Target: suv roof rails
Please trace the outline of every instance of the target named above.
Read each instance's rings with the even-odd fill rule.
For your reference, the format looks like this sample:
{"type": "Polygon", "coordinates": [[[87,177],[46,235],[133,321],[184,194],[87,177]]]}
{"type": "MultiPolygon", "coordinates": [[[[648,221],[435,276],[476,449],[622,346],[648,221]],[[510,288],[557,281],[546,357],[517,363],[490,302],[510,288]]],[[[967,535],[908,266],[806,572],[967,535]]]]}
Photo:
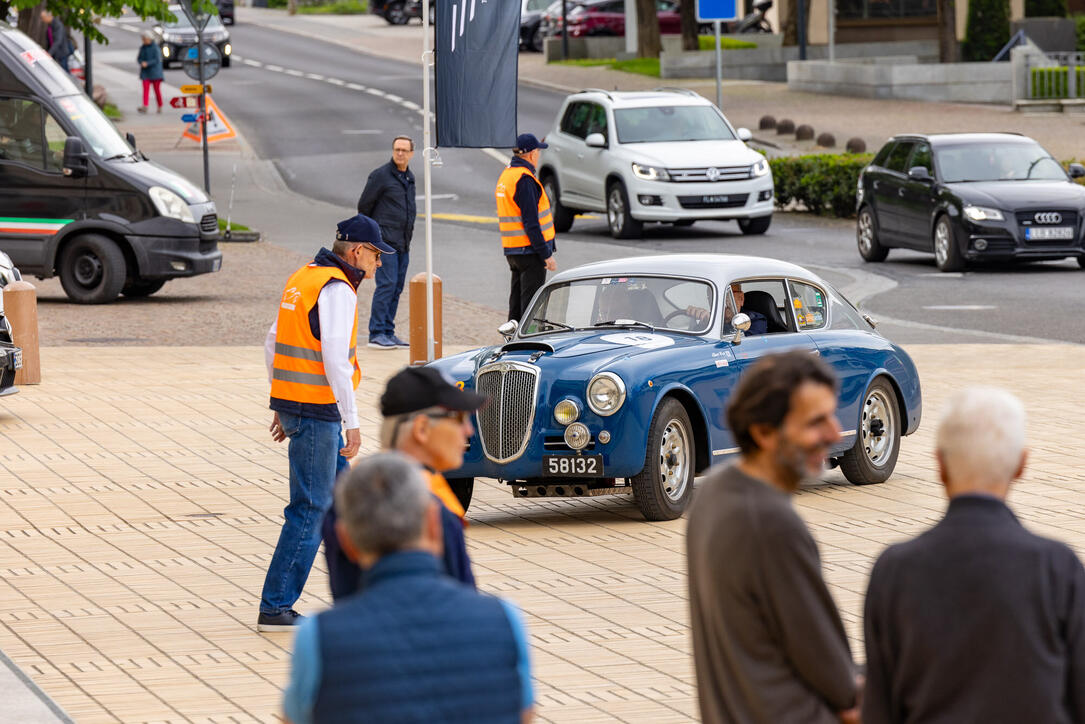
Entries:
{"type": "Polygon", "coordinates": [[[661,86],[651,89],[654,91],[678,92],[688,96],[701,97],[697,92],[691,89],[683,87],[661,86]]]}
{"type": "Polygon", "coordinates": [[[609,99],[613,100],[611,93],[603,89],[597,88],[586,88],[576,92],[579,93],[589,93],[591,92],[600,93],[604,95],[609,99]]]}

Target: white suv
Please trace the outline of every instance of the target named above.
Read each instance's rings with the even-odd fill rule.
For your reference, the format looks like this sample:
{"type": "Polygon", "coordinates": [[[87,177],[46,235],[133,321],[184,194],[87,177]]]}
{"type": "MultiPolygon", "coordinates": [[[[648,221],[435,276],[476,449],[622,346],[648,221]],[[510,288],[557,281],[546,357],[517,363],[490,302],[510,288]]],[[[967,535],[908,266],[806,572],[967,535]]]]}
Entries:
{"type": "Polygon", "coordinates": [[[611,234],[616,238],[639,238],[644,221],[667,222],[686,227],[701,219],[736,219],[744,234],[762,234],[769,228],[774,207],[772,175],[765,157],[745,145],[752,135],[746,128],[735,129],[713,103],[692,91],[664,89],[648,92],[613,92],[591,89],[567,96],[546,141],[550,147],[542,151],[538,173],[552,205],[556,229],[561,233],[571,228],[575,214],[585,211],[606,212],[611,234]]]}

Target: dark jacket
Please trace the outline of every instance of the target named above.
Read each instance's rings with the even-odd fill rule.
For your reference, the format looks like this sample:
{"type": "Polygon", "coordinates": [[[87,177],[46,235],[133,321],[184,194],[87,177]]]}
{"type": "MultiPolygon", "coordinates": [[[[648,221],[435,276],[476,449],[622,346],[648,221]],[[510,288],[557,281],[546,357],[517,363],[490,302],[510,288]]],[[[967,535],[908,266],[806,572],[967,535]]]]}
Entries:
{"type": "Polygon", "coordinates": [[[865,605],[866,682],[862,715],[863,724],[885,724],[891,722],[983,722],[987,724],[1031,722],[1050,724],[1085,722],[1085,567],[1069,547],[1028,532],[1003,502],[993,497],[970,495],[953,498],[942,521],[915,539],[886,549],[872,569],[865,605]]]}
{"type": "Polygon", "coordinates": [[[416,215],[416,196],[414,175],[409,168],[401,172],[392,160],[375,170],[369,176],[357,205],[358,212],[373,218],[380,227],[383,241],[389,244],[400,253],[409,252],[416,215]]]}
{"type": "Polygon", "coordinates": [[[157,43],[153,42],[147,44],[141,44],[137,57],[137,61],[140,65],[139,78],[149,80],[161,80],[163,77],[163,69],[161,51],[157,43]],[[145,67],[141,64],[145,62],[148,64],[145,67]]]}
{"type": "Polygon", "coordinates": [[[69,38],[67,29],[59,17],[54,16],[52,22],[47,26],[46,33],[47,49],[51,57],[60,62],[73,54],[74,50],[73,44],[69,38]]]}
{"type": "Polygon", "coordinates": [[[522,167],[530,170],[531,177],[524,175],[518,180],[513,196],[514,201],[521,211],[521,217],[525,232],[530,242],[530,246],[507,248],[503,249],[506,255],[525,254],[535,254],[544,260],[550,257],[556,249],[556,239],[548,243],[543,236],[538,216],[538,206],[541,196],[542,190],[535,176],[536,171],[533,165],[519,157],[513,157],[509,167],[522,167]]]}

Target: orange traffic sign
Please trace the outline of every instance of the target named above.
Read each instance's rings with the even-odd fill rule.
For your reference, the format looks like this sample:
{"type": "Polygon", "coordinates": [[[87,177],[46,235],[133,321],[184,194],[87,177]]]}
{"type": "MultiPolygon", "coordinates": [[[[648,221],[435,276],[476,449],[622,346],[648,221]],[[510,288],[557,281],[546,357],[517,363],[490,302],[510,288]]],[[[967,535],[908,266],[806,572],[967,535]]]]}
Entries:
{"type": "MultiPolygon", "coordinates": [[[[221,111],[212,99],[208,97],[207,134],[208,144],[237,137],[236,133],[227,117],[223,115],[221,111]]],[[[202,126],[201,122],[192,122],[182,135],[191,140],[200,141],[202,126]]]]}
{"type": "Polygon", "coordinates": [[[180,92],[183,94],[199,94],[205,90],[209,95],[212,91],[212,87],[209,83],[202,86],[198,84],[191,84],[189,85],[184,85],[180,86],[180,92]]]}

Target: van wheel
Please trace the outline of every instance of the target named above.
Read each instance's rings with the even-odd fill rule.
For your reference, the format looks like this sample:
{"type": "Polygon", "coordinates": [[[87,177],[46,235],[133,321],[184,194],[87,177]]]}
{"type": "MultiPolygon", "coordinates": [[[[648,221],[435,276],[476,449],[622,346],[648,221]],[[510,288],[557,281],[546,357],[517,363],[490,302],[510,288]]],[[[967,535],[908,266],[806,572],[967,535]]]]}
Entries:
{"type": "Polygon", "coordinates": [[[682,515],[692,495],[696,461],[695,440],[688,414],[680,402],[673,398],[666,398],[660,405],[649,428],[645,461],[642,471],[630,479],[636,504],[646,519],[650,521],[672,520],[682,515]]]}
{"type": "Polygon", "coordinates": [[[772,219],[772,214],[768,216],[744,219],[739,219],[738,224],[741,231],[744,235],[758,235],[763,234],[769,229],[772,219]]]}
{"type": "Polygon", "coordinates": [[[122,289],[122,294],[127,297],[132,298],[140,298],[149,296],[160,290],[168,280],[131,280],[125,283],[122,289]]]}
{"type": "Polygon", "coordinates": [[[66,245],[61,255],[59,272],[63,290],[72,301],[83,304],[100,304],[114,301],[121,292],[126,280],[126,263],[122,252],[112,240],[97,234],[85,234],[75,238],[66,245]]]}
{"type": "Polygon", "coordinates": [[[638,238],[642,236],[643,223],[631,217],[630,204],[624,184],[619,181],[614,181],[609,187],[607,193],[607,217],[609,228],[613,238],[623,239],[638,238]]]}
{"type": "Polygon", "coordinates": [[[447,479],[450,488],[457,498],[465,511],[469,508],[473,494],[474,478],[459,478],[447,479]]]}

